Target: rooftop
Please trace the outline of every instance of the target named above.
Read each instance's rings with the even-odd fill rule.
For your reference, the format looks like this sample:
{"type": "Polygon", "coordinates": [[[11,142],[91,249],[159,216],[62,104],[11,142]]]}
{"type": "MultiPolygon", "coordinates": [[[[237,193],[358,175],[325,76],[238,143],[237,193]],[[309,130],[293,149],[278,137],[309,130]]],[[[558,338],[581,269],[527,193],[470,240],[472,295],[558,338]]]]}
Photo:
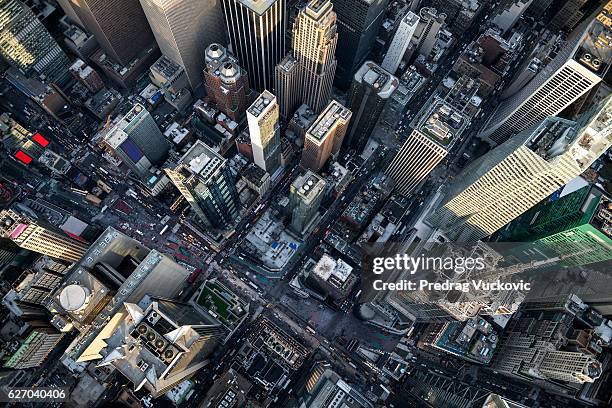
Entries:
{"type": "Polygon", "coordinates": [[[341,282],[345,282],[351,274],[353,268],[341,259],[335,259],[325,253],[319,260],[313,269],[313,272],[322,279],[328,281],[332,276],[341,282]]]}
{"type": "Polygon", "coordinates": [[[337,126],[347,124],[351,116],[351,111],[335,100],[332,100],[321,114],[317,118],[307,132],[307,136],[319,141],[323,140],[328,135],[330,130],[334,130],[337,126]]]}
{"type": "Polygon", "coordinates": [[[167,57],[162,55],[151,67],[150,70],[158,74],[165,79],[170,82],[175,78],[182,73],[182,67],[177,64],[173,61],[167,57]]]}
{"type": "Polygon", "coordinates": [[[256,117],[259,117],[265,114],[276,102],[276,97],[271,93],[267,90],[264,90],[257,98],[248,108],[247,112],[256,117]]]}
{"type": "Polygon", "coordinates": [[[366,61],[355,74],[355,80],[359,82],[364,82],[370,85],[381,98],[389,98],[399,84],[399,80],[394,76],[373,62],[371,61],[366,61]]]}
{"type": "Polygon", "coordinates": [[[194,144],[179,161],[179,165],[184,165],[192,174],[196,174],[206,180],[225,164],[226,160],[216,152],[199,139],[194,144]]]}
{"type": "Polygon", "coordinates": [[[294,180],[291,186],[291,192],[295,191],[296,194],[306,201],[310,201],[323,192],[325,186],[325,182],[322,178],[312,171],[308,170],[308,171],[294,180]]]}

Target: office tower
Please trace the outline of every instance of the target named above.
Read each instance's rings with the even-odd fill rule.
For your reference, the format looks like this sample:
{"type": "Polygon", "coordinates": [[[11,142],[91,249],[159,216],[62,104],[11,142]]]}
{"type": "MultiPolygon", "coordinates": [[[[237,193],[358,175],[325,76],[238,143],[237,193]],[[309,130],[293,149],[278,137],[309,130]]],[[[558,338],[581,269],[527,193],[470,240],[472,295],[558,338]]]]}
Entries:
{"type": "Polygon", "coordinates": [[[70,21],[80,26],[80,27],[84,27],[81,21],[75,11],[71,3],[71,0],[57,0],[57,2],[60,7],[64,12],[70,21]]]}
{"type": "Polygon", "coordinates": [[[134,384],[135,390],[145,389],[154,397],[158,397],[192,376],[209,362],[208,358],[227,333],[218,320],[209,314],[194,308],[189,304],[163,298],[145,296],[138,304],[125,302],[122,306],[110,319],[85,352],[89,356],[83,361],[96,361],[99,367],[112,366],[134,384]]]}
{"type": "Polygon", "coordinates": [[[471,123],[471,119],[480,109],[481,100],[478,94],[481,82],[465,75],[456,80],[445,95],[434,94],[416,115],[414,121],[410,124],[413,130],[385,172],[394,180],[396,190],[405,195],[411,193],[446,156],[456,141],[461,139],[463,133],[471,123]]]}
{"type": "Polygon", "coordinates": [[[363,394],[353,387],[348,384],[342,377],[332,370],[331,366],[327,363],[317,363],[308,377],[305,387],[306,392],[300,408],[317,408],[330,406],[330,400],[336,406],[340,407],[361,408],[373,408],[374,406],[363,394]]]}
{"type": "Polygon", "coordinates": [[[383,20],[389,0],[333,0],[333,6],[337,16],[338,41],[336,55],[338,63],[335,82],[338,87],[344,90],[348,89],[356,71],[361,67],[366,60],[376,40],[377,34],[383,20]]]}
{"type": "Polygon", "coordinates": [[[127,65],[144,50],[151,46],[155,40],[144,13],[138,0],[70,0],[72,7],[87,31],[94,35],[99,45],[110,59],[123,66],[127,65]]]}
{"type": "Polygon", "coordinates": [[[107,146],[133,171],[138,175],[142,177],[148,175],[148,171],[152,166],[160,164],[164,162],[168,156],[169,148],[168,143],[159,129],[154,119],[143,105],[136,103],[130,111],[119,120],[107,134],[104,140],[107,146]]]}
{"type": "Polygon", "coordinates": [[[336,22],[336,15],[330,0],[311,0],[298,14],[293,30],[293,41],[292,45],[294,56],[297,60],[300,79],[300,87],[296,91],[300,93],[302,102],[318,113],[326,106],[330,96],[337,63],[335,54],[338,37],[336,22]]]}
{"type": "Polygon", "coordinates": [[[206,90],[208,95],[215,104],[217,108],[229,117],[236,122],[240,122],[244,115],[247,107],[252,98],[246,71],[240,67],[237,60],[220,44],[210,44],[205,51],[205,62],[204,77],[206,90]]]}
{"type": "Polygon", "coordinates": [[[554,0],[539,0],[533,2],[526,12],[526,15],[533,17],[535,19],[540,19],[549,8],[554,0]]]}
{"type": "Polygon", "coordinates": [[[2,304],[8,308],[14,315],[25,321],[38,320],[42,318],[46,319],[48,315],[48,311],[43,307],[45,303],[62,281],[66,274],[70,264],[66,262],[54,260],[47,257],[39,259],[34,265],[32,269],[28,269],[20,276],[18,284],[6,294],[2,300],[2,304]]]}
{"type": "Polygon", "coordinates": [[[326,182],[321,177],[309,170],[292,181],[290,188],[290,203],[292,210],[291,229],[299,234],[304,234],[310,225],[315,219],[324,194],[326,182]]]}
{"type": "Polygon", "coordinates": [[[384,59],[381,65],[382,68],[393,74],[397,71],[419,22],[420,18],[410,10],[401,20],[398,28],[388,49],[384,59]]]}
{"type": "Polygon", "coordinates": [[[344,149],[353,149],[359,153],[364,149],[380,115],[388,100],[399,84],[399,80],[388,72],[373,62],[367,60],[355,74],[348,96],[348,100],[347,105],[352,113],[352,117],[347,134],[347,139],[344,145],[344,149]]]}
{"type": "Polygon", "coordinates": [[[385,172],[390,177],[396,182],[396,190],[403,195],[407,195],[411,193],[444,158],[447,154],[448,150],[445,144],[446,140],[435,135],[423,133],[415,129],[411,133],[385,172]]]}
{"type": "Polygon", "coordinates": [[[568,32],[573,29],[584,16],[585,10],[588,0],[567,0],[553,16],[550,22],[551,28],[558,30],[560,29],[568,32]]]}
{"type": "Polygon", "coordinates": [[[275,67],[281,60],[285,54],[286,12],[286,0],[222,0],[224,14],[232,51],[241,65],[246,70],[252,87],[259,92],[272,88],[275,67]]]}
{"type": "Polygon", "coordinates": [[[4,363],[4,367],[18,370],[32,368],[41,366],[47,357],[60,341],[64,335],[53,327],[47,324],[41,325],[35,324],[40,327],[34,327],[24,341],[8,360],[4,363]]]}
{"type": "Polygon", "coordinates": [[[440,12],[434,8],[428,7],[423,7],[419,12],[420,19],[414,34],[415,51],[427,58],[430,54],[436,42],[438,34],[446,20],[446,14],[440,12]]]}
{"type": "Polygon", "coordinates": [[[279,108],[275,96],[265,89],[264,91],[253,103],[247,110],[247,118],[252,147],[254,162],[261,168],[266,171],[272,176],[280,166],[280,160],[281,150],[279,116],[279,108]]]}
{"type": "Polygon", "coordinates": [[[502,30],[502,35],[504,35],[512,29],[517,22],[533,2],[533,0],[508,0],[500,6],[499,12],[493,19],[493,23],[502,30]]]}
{"type": "Polygon", "coordinates": [[[225,44],[225,30],[220,0],[139,0],[162,54],[183,67],[192,89],[198,88],[202,82],[202,72],[205,66],[205,50],[211,43],[218,43],[225,44]]]}
{"type": "Polygon", "coordinates": [[[473,162],[459,174],[439,207],[430,218],[431,223],[445,232],[447,238],[457,241],[469,241],[481,239],[491,234],[526,211],[587,169],[592,163],[612,145],[611,129],[612,99],[608,97],[606,101],[586,114],[577,122],[551,117],[544,120],[539,126],[522,132],[473,162]]]}
{"type": "Polygon", "coordinates": [[[298,63],[296,59],[291,54],[287,54],[275,68],[275,77],[274,84],[275,90],[278,100],[280,111],[280,116],[286,120],[291,117],[300,104],[301,96],[299,92],[300,82],[298,63]]]}
{"type": "Polygon", "coordinates": [[[189,203],[202,222],[209,226],[221,229],[228,228],[239,216],[240,203],[234,180],[225,159],[201,141],[198,140],[185,154],[174,169],[165,169],[168,176],[189,203]]]}
{"type": "Polygon", "coordinates": [[[11,241],[7,239],[0,239],[0,270],[6,265],[10,264],[17,259],[21,250],[18,246],[11,241]]]}
{"type": "MultiPolygon", "coordinates": [[[[608,323],[600,317],[596,323],[588,317],[592,310],[575,295],[566,295],[568,308],[550,309],[546,307],[545,302],[526,303],[523,311],[516,317],[510,321],[502,337],[500,346],[493,360],[491,368],[497,373],[521,380],[538,386],[552,392],[575,393],[580,389],[580,384],[593,383],[602,373],[602,364],[597,360],[602,348],[586,346],[584,350],[573,348],[571,344],[575,334],[582,331],[577,327],[583,327],[588,331],[592,331],[594,327],[608,323]],[[579,325],[575,325],[574,320],[582,321],[579,325]]],[[[596,336],[590,340],[595,344],[598,340],[596,336]]]]}
{"type": "Polygon", "coordinates": [[[343,141],[351,116],[351,111],[333,99],[307,131],[304,140],[304,146],[300,166],[318,173],[323,167],[331,155],[336,155],[339,151],[343,141]]]}
{"type": "Polygon", "coordinates": [[[20,215],[11,210],[4,210],[0,212],[0,238],[9,239],[21,248],[62,260],[74,262],[80,259],[88,248],[88,244],[82,241],[76,239],[68,235],[53,225],[43,220],[33,220],[23,215],[20,215]]]}
{"type": "Polygon", "coordinates": [[[558,264],[565,266],[574,266],[612,260],[612,201],[600,188],[593,186],[587,186],[554,200],[546,199],[509,223],[491,236],[489,241],[516,242],[510,252],[522,261],[536,260],[563,257],[558,264]],[[529,242],[521,246],[520,242],[529,242]]]}
{"type": "Polygon", "coordinates": [[[0,20],[0,55],[10,64],[14,66],[28,77],[39,77],[51,82],[56,82],[62,86],[69,77],[68,70],[70,63],[67,56],[33,12],[19,0],[0,0],[0,9],[2,13],[0,20]]]}
{"type": "Polygon", "coordinates": [[[607,15],[605,9],[597,18],[585,21],[561,49],[553,60],[519,91],[501,103],[490,117],[479,137],[491,144],[500,144],[512,137],[512,135],[537,124],[547,116],[555,116],[600,82],[607,72],[612,59],[610,51],[611,44],[608,39],[612,36],[612,27],[604,22],[607,15]]]}

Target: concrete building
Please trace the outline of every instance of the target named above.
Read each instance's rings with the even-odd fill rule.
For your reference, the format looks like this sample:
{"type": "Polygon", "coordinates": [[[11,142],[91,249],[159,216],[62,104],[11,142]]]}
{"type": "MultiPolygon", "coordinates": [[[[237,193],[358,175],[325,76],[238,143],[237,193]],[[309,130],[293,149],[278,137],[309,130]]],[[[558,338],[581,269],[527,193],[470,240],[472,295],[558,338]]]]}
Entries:
{"type": "Polygon", "coordinates": [[[558,52],[555,58],[549,63],[525,86],[518,92],[501,103],[485,125],[479,137],[492,144],[500,144],[519,132],[537,124],[547,116],[558,114],[600,82],[607,72],[612,61],[612,46],[608,39],[612,37],[612,27],[605,23],[608,12],[604,10],[596,18],[584,21],[578,30],[558,52]]]}
{"type": "Polygon", "coordinates": [[[333,0],[333,6],[337,16],[338,42],[336,56],[338,63],[335,84],[342,90],[348,89],[352,82],[356,71],[362,66],[375,43],[377,34],[385,14],[389,0],[333,0]]]}
{"type": "Polygon", "coordinates": [[[373,408],[374,406],[364,395],[344,381],[338,374],[334,372],[328,364],[324,363],[319,363],[314,368],[307,380],[305,387],[306,394],[299,408],[321,408],[329,405],[327,401],[336,401],[338,406],[350,408],[373,408]]]}
{"type": "Polygon", "coordinates": [[[279,107],[275,96],[268,91],[266,89],[253,103],[247,110],[247,117],[254,161],[259,167],[273,175],[280,166],[281,144],[280,138],[279,107]]]}
{"type": "Polygon", "coordinates": [[[501,7],[498,14],[493,19],[493,23],[502,30],[502,35],[506,34],[513,28],[516,23],[530,6],[534,0],[511,0],[502,5],[506,7],[501,7]]]}
{"type": "Polygon", "coordinates": [[[18,214],[11,210],[4,210],[0,212],[0,239],[4,240],[8,239],[21,248],[62,260],[72,262],[76,262],[83,256],[89,245],[85,242],[72,237],[62,231],[50,223],[40,219],[34,220],[26,216],[18,214]]]}
{"type": "Polygon", "coordinates": [[[287,54],[275,68],[275,75],[274,88],[279,102],[280,114],[283,119],[288,120],[300,104],[300,92],[299,94],[300,78],[298,64],[297,60],[291,54],[287,54]]]}
{"type": "Polygon", "coordinates": [[[195,309],[190,304],[146,295],[139,303],[124,302],[83,353],[89,356],[96,356],[97,367],[112,366],[134,384],[134,390],[146,389],[153,397],[162,396],[171,389],[192,376],[209,362],[208,357],[224,337],[226,332],[219,321],[209,314],[195,309]]]}
{"type": "Polygon", "coordinates": [[[234,180],[230,173],[226,160],[198,139],[179,161],[175,168],[164,169],[170,179],[189,203],[194,211],[205,225],[224,230],[234,223],[239,215],[240,204],[234,180]]]}
{"type": "Polygon", "coordinates": [[[444,231],[448,239],[459,241],[471,241],[480,239],[491,234],[526,211],[587,169],[602,154],[612,145],[612,98],[607,98],[605,102],[594,108],[576,122],[550,117],[546,119],[537,127],[522,132],[473,162],[458,176],[435,212],[428,222],[444,231]]]}
{"type": "Polygon", "coordinates": [[[249,165],[243,170],[242,175],[242,179],[246,181],[247,186],[262,196],[269,190],[270,186],[270,175],[265,171],[253,163],[249,163],[249,165]]]}
{"type": "Polygon", "coordinates": [[[340,151],[349,122],[351,118],[351,111],[333,99],[308,130],[304,139],[304,146],[300,165],[304,168],[308,169],[314,172],[319,172],[326,163],[330,156],[335,156],[340,151]]]}
{"type": "Polygon", "coordinates": [[[395,181],[397,191],[404,195],[410,194],[446,156],[456,141],[461,139],[463,132],[470,125],[470,120],[480,109],[481,98],[477,96],[480,81],[463,76],[454,82],[446,94],[442,97],[433,95],[416,116],[412,125],[414,129],[405,142],[387,169],[385,173],[395,181]]]}
{"type": "Polygon", "coordinates": [[[139,0],[160,50],[164,55],[183,67],[187,76],[191,88],[196,89],[202,84],[202,72],[205,66],[205,49],[212,43],[226,44],[226,39],[220,0],[139,0]]]}
{"type": "Polygon", "coordinates": [[[217,108],[229,117],[236,122],[241,122],[245,114],[247,107],[253,98],[246,71],[241,67],[236,59],[222,45],[214,43],[207,47],[205,53],[205,62],[204,77],[207,94],[212,100],[217,108]]]}
{"type": "Polygon", "coordinates": [[[42,364],[60,341],[64,335],[48,324],[35,327],[31,331],[20,346],[9,358],[4,364],[4,367],[17,370],[33,368],[41,366],[42,364]]]}
{"type": "Polygon", "coordinates": [[[69,25],[64,31],[64,42],[68,48],[82,59],[85,60],[89,58],[95,51],[98,47],[95,37],[91,34],[86,32],[76,25],[69,25]]]}
{"type": "Polygon", "coordinates": [[[163,163],[169,155],[169,144],[158,127],[155,121],[145,107],[138,103],[114,125],[106,135],[104,141],[113,154],[119,157],[125,165],[141,177],[147,176],[150,168],[163,163]]]}
{"type": "Polygon", "coordinates": [[[21,73],[30,78],[35,77],[63,85],[69,77],[68,70],[70,62],[67,56],[44,26],[38,19],[31,9],[18,0],[0,0],[0,9],[3,15],[0,21],[0,55],[11,65],[17,68],[21,73]]]}
{"type": "Polygon", "coordinates": [[[426,58],[431,54],[437,39],[439,33],[446,20],[446,14],[440,12],[434,8],[428,7],[423,7],[419,12],[419,22],[416,30],[414,34],[413,41],[415,45],[415,52],[422,55],[426,58]]]}
{"type": "Polygon", "coordinates": [[[347,106],[352,113],[352,117],[343,150],[353,149],[359,153],[363,150],[387,102],[399,84],[399,80],[381,67],[371,61],[366,61],[357,72],[356,72],[349,92],[347,106]]]}
{"type": "Polygon", "coordinates": [[[325,253],[319,260],[309,273],[308,277],[316,282],[316,285],[322,289],[325,295],[335,300],[341,300],[347,297],[350,293],[357,281],[357,277],[353,273],[353,268],[341,259],[335,259],[325,253]]]}
{"type": "Polygon", "coordinates": [[[266,89],[272,89],[273,85],[274,69],[286,53],[285,36],[287,27],[286,14],[286,0],[221,0],[225,17],[226,26],[229,31],[229,40],[232,47],[232,51],[240,63],[247,72],[251,85],[256,91],[262,92],[266,89]]]}
{"type": "Polygon", "coordinates": [[[138,0],[69,0],[71,6],[86,30],[94,35],[99,45],[107,56],[116,63],[124,67],[128,66],[142,51],[150,47],[155,41],[154,37],[141,6],[138,0]]]}
{"type": "Polygon", "coordinates": [[[547,198],[493,234],[489,240],[503,242],[516,242],[511,253],[521,261],[544,260],[557,257],[564,257],[557,265],[564,266],[577,266],[612,260],[612,199],[596,186],[587,186],[554,200],[547,198]]]}
{"type": "Polygon", "coordinates": [[[323,179],[311,171],[308,171],[294,180],[290,188],[290,203],[292,210],[291,229],[298,234],[304,234],[317,215],[320,204],[323,198],[326,183],[323,179]]]}
{"type": "Polygon", "coordinates": [[[296,91],[301,95],[301,101],[318,113],[327,105],[330,96],[337,63],[335,55],[338,36],[336,22],[336,14],[333,9],[331,0],[312,0],[299,12],[293,28],[293,36],[292,51],[297,62],[300,79],[299,87],[296,91]]]}
{"type": "Polygon", "coordinates": [[[78,59],[71,65],[70,70],[71,74],[89,90],[93,93],[96,93],[104,88],[104,83],[101,78],[99,74],[91,67],[85,64],[83,60],[78,59]]]}
{"type": "Polygon", "coordinates": [[[420,18],[415,14],[409,11],[401,20],[399,25],[382,63],[381,67],[392,74],[395,74],[404,56],[418,25],[420,18]]]}

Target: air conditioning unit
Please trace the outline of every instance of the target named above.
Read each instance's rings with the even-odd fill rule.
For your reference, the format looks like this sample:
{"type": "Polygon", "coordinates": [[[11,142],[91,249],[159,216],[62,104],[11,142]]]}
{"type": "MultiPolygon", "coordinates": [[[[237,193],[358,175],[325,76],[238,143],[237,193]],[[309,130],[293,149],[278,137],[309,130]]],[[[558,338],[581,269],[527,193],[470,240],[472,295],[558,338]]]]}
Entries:
{"type": "Polygon", "coordinates": [[[152,324],[155,324],[160,318],[161,317],[158,312],[154,311],[152,311],[147,317],[147,321],[152,324]]]}

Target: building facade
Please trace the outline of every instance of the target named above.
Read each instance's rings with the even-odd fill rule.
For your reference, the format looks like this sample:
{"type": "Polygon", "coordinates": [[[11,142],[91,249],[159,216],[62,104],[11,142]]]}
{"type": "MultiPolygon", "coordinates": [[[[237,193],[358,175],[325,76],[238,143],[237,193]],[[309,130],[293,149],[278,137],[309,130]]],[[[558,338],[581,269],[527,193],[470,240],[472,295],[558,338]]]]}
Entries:
{"type": "Polygon", "coordinates": [[[248,105],[251,100],[252,96],[246,71],[240,67],[237,60],[229,54],[226,48],[219,44],[214,43],[207,47],[205,53],[205,62],[204,77],[207,94],[214,102],[217,108],[233,120],[239,123],[244,116],[248,105]]]}
{"type": "Polygon", "coordinates": [[[304,139],[304,146],[300,164],[301,166],[314,172],[319,172],[323,167],[331,155],[336,155],[339,151],[344,139],[345,134],[351,117],[351,111],[333,99],[308,130],[304,139]]]}
{"type": "Polygon", "coordinates": [[[86,30],[94,35],[99,45],[110,59],[123,66],[127,65],[144,50],[154,44],[155,40],[142,8],[138,0],[70,0],[71,5],[86,30]]]}
{"type": "Polygon", "coordinates": [[[292,210],[291,228],[295,232],[299,234],[305,233],[317,214],[320,205],[323,198],[326,183],[323,179],[311,171],[307,171],[292,182],[290,189],[290,203],[292,210]]]}
{"type": "Polygon", "coordinates": [[[568,121],[560,118],[547,118],[537,128],[524,131],[470,164],[460,173],[435,212],[430,218],[431,224],[441,229],[451,241],[471,241],[481,239],[491,234],[526,211],[583,172],[612,145],[612,99],[608,99],[584,115],[579,122],[568,121]]]}
{"type": "Polygon", "coordinates": [[[76,262],[83,256],[89,245],[85,242],[72,237],[53,225],[42,220],[32,220],[11,210],[3,210],[0,214],[0,237],[10,240],[21,248],[62,260],[72,262],[76,262]]]}
{"type": "Polygon", "coordinates": [[[278,100],[280,110],[280,114],[283,119],[288,120],[295,111],[300,105],[301,98],[299,92],[300,80],[298,62],[290,52],[281,61],[275,68],[275,74],[274,87],[278,100]]]}
{"type": "Polygon", "coordinates": [[[363,150],[387,102],[399,84],[399,80],[381,67],[371,61],[366,61],[355,74],[348,96],[347,106],[352,113],[352,119],[347,134],[345,145],[345,149],[354,149],[359,153],[363,150]]]}
{"type": "Polygon", "coordinates": [[[280,167],[281,143],[280,138],[279,107],[275,96],[266,90],[259,96],[247,110],[247,117],[254,161],[258,166],[272,175],[280,167]]]}
{"type": "Polygon", "coordinates": [[[537,124],[547,116],[555,116],[598,84],[607,73],[612,59],[609,42],[598,40],[612,36],[612,27],[605,23],[607,12],[603,10],[602,15],[592,20],[583,22],[576,35],[567,42],[550,62],[530,81],[520,90],[500,104],[485,125],[479,137],[493,145],[502,143],[517,133],[537,124]]]}
{"type": "Polygon", "coordinates": [[[420,18],[415,14],[409,11],[401,20],[398,28],[388,49],[384,59],[381,65],[382,68],[393,74],[396,72],[404,56],[419,22],[420,18]]]}
{"type": "Polygon", "coordinates": [[[320,112],[327,104],[330,96],[337,63],[335,55],[338,36],[336,22],[336,15],[330,0],[311,0],[299,13],[293,28],[293,42],[292,46],[294,55],[297,61],[300,79],[299,93],[303,102],[316,112],[320,112]]]}
{"type": "Polygon", "coordinates": [[[234,180],[225,159],[201,141],[197,140],[179,161],[178,165],[172,169],[165,169],[168,176],[188,202],[199,218],[205,225],[220,229],[226,229],[234,223],[239,215],[240,203],[234,180]]]}
{"type": "Polygon", "coordinates": [[[0,5],[2,12],[0,19],[0,56],[28,77],[40,77],[50,82],[65,83],[69,77],[68,70],[70,62],[67,56],[29,7],[17,0],[1,0],[0,5]]]}
{"type": "Polygon", "coordinates": [[[184,68],[192,89],[198,88],[202,82],[202,71],[205,65],[205,56],[204,52],[207,46],[213,43],[226,44],[226,37],[220,0],[139,0],[161,52],[165,56],[171,59],[184,68]]]}
{"type": "Polygon", "coordinates": [[[281,61],[286,51],[285,38],[286,28],[286,0],[221,0],[225,17],[226,26],[229,31],[229,40],[232,47],[232,51],[241,65],[247,72],[251,85],[256,91],[261,92],[267,89],[272,89],[275,66],[281,61]]]}

